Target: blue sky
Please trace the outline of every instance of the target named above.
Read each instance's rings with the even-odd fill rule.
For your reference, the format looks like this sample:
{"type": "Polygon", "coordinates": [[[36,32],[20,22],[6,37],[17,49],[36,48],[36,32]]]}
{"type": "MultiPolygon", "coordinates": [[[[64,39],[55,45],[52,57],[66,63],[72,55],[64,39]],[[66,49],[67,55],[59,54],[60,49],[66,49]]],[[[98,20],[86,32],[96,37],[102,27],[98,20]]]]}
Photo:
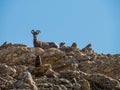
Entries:
{"type": "Polygon", "coordinates": [[[73,42],[76,42],[79,48],[81,49],[87,45],[88,43],[92,43],[92,48],[98,53],[108,53],[115,54],[120,53],[120,44],[119,40],[120,30],[120,0],[0,0],[0,46],[3,42],[7,41],[9,43],[20,43],[25,44],[31,47],[33,47],[33,37],[31,33],[31,29],[37,30],[41,30],[42,34],[39,34],[38,39],[45,42],[50,42],[52,41],[57,43],[58,44],[63,41],[66,42],[66,46],[70,46],[73,42]]]}

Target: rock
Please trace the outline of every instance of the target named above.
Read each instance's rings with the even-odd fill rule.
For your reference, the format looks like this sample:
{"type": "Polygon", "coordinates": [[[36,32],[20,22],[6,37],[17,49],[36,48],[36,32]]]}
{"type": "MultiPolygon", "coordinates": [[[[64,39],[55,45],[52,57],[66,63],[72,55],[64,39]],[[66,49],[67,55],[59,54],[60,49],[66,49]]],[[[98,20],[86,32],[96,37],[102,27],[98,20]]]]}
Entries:
{"type": "Polygon", "coordinates": [[[55,48],[51,48],[47,50],[46,50],[43,55],[42,58],[43,65],[44,64],[51,64],[52,66],[57,64],[56,63],[60,61],[62,57],[63,59],[65,56],[65,52],[58,50],[60,49],[55,48]]]}
{"type": "Polygon", "coordinates": [[[60,86],[62,90],[66,90],[68,89],[64,86],[66,85],[60,85],[60,86]]]}
{"type": "Polygon", "coordinates": [[[33,48],[29,48],[29,53],[31,53],[35,55],[41,55],[45,52],[44,51],[43,49],[38,47],[33,47],[35,48],[31,47],[33,48]]]}
{"type": "Polygon", "coordinates": [[[110,77],[106,76],[102,74],[92,74],[94,75],[89,75],[87,78],[87,79],[96,84],[105,89],[109,89],[109,90],[113,89],[113,90],[117,87],[120,86],[120,85],[119,81],[116,80],[110,77]]]}
{"type": "Polygon", "coordinates": [[[57,78],[58,75],[60,75],[51,69],[53,68],[49,68],[44,74],[48,77],[51,78],[49,77],[57,78]]]}
{"type": "Polygon", "coordinates": [[[39,66],[41,67],[37,67],[33,70],[36,72],[33,73],[38,74],[39,74],[39,73],[43,75],[47,70],[52,68],[53,67],[49,64],[45,64],[43,65],[39,66]]]}
{"type": "Polygon", "coordinates": [[[32,77],[30,73],[27,71],[22,73],[18,76],[18,79],[20,80],[17,81],[15,85],[17,85],[15,87],[19,89],[25,88],[28,89],[29,88],[31,90],[38,90],[38,89],[35,82],[34,82],[32,77]]]}
{"type": "Polygon", "coordinates": [[[36,67],[34,71],[35,71],[35,75],[39,77],[43,76],[44,75],[45,75],[50,78],[50,77],[54,77],[54,78],[58,76],[59,74],[52,70],[52,66],[49,64],[46,64],[42,65],[40,67],[36,67]]]}
{"type": "Polygon", "coordinates": [[[51,48],[47,50],[46,50],[43,55],[43,57],[49,57],[53,56],[60,57],[64,57],[65,55],[66,54],[62,51],[56,48],[51,48]]]}
{"type": "Polygon", "coordinates": [[[71,82],[66,79],[62,78],[60,78],[59,81],[59,83],[65,85],[65,84],[69,84],[71,82]]]}
{"type": "Polygon", "coordinates": [[[16,69],[16,73],[19,74],[25,72],[27,69],[28,68],[24,65],[18,65],[13,67],[16,69]]]}
{"type": "Polygon", "coordinates": [[[0,77],[0,89],[2,90],[6,90],[11,89],[14,85],[15,80],[16,81],[14,78],[9,75],[3,75],[1,76],[0,77]]]}
{"type": "Polygon", "coordinates": [[[73,78],[73,81],[70,82],[73,84],[73,89],[77,90],[81,90],[81,83],[77,83],[79,82],[77,81],[78,79],[76,81],[76,78],[73,78]]]}
{"type": "Polygon", "coordinates": [[[17,75],[16,74],[16,70],[10,66],[9,66],[5,64],[0,64],[0,74],[4,74],[2,75],[7,74],[13,76],[17,75]]]}
{"type": "Polygon", "coordinates": [[[91,47],[91,44],[89,44],[84,48],[81,51],[77,46],[72,45],[72,47],[70,46],[64,46],[64,42],[60,48],[56,48],[42,49],[38,47],[32,48],[34,47],[27,47],[26,45],[20,44],[13,44],[5,42],[4,44],[0,46],[0,89],[3,90],[19,90],[17,89],[26,90],[77,90],[120,90],[120,54],[114,54],[116,55],[108,54],[98,54],[93,51],[91,47]],[[40,62],[36,63],[36,68],[35,66],[35,62],[36,56],[40,56],[41,58],[42,64],[40,65],[39,66],[40,62]]]}
{"type": "Polygon", "coordinates": [[[53,90],[62,90],[62,88],[58,85],[54,85],[53,90]]]}

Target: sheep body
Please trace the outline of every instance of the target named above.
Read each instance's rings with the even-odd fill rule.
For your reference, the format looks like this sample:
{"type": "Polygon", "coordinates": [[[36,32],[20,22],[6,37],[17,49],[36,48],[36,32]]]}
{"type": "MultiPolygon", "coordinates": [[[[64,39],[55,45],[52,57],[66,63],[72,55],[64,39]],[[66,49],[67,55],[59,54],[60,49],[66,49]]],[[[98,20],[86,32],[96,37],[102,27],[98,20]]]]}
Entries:
{"type": "Polygon", "coordinates": [[[44,49],[53,48],[58,48],[57,44],[54,42],[45,42],[39,41],[37,40],[37,36],[40,32],[40,30],[35,31],[33,30],[30,32],[33,34],[34,40],[33,41],[34,47],[39,47],[44,49]]]}

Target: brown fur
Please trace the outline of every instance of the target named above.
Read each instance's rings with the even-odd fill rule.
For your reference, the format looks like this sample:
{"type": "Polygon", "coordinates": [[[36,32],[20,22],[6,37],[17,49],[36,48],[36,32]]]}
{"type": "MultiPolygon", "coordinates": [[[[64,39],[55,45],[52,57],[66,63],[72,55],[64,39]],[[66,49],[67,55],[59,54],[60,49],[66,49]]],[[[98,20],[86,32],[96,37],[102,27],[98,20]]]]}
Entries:
{"type": "Polygon", "coordinates": [[[90,42],[87,46],[82,49],[82,50],[84,53],[86,49],[91,49],[92,44],[91,46],[90,42]]]}
{"type": "Polygon", "coordinates": [[[73,48],[77,48],[77,45],[74,41],[73,44],[70,46],[73,48]]]}
{"type": "Polygon", "coordinates": [[[40,32],[40,30],[35,31],[33,30],[30,32],[33,34],[34,40],[33,41],[34,47],[39,47],[44,49],[53,48],[58,48],[58,47],[55,42],[45,42],[39,41],[37,40],[37,36],[40,32]]]}
{"type": "Polygon", "coordinates": [[[37,54],[35,61],[35,67],[40,67],[42,64],[41,57],[38,55],[37,54]]]}
{"type": "Polygon", "coordinates": [[[66,47],[64,46],[65,44],[65,42],[61,42],[59,45],[59,49],[60,48],[66,47]]]}

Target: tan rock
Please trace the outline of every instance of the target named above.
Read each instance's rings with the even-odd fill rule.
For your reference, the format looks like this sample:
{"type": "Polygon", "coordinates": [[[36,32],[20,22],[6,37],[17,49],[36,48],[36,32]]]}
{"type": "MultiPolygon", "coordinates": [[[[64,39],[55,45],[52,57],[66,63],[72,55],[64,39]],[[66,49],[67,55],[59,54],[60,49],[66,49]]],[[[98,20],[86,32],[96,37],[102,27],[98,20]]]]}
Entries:
{"type": "Polygon", "coordinates": [[[80,86],[81,87],[86,90],[88,89],[94,90],[95,89],[99,90],[103,88],[107,90],[111,90],[111,89],[115,90],[119,90],[120,86],[119,87],[120,77],[120,54],[114,54],[116,55],[108,54],[98,54],[93,51],[90,44],[87,45],[84,49],[80,50],[79,48],[67,46],[61,45],[61,48],[51,48],[44,50],[40,48],[27,47],[27,46],[19,44],[4,43],[0,48],[0,88],[4,90],[11,90],[9,89],[18,90],[16,89],[35,90],[37,85],[40,90],[49,89],[53,90],[56,89],[60,89],[64,90],[71,89],[80,90],[80,86]],[[42,62],[42,66],[37,68],[35,66],[35,61],[36,55],[40,55],[41,57],[42,62]],[[66,84],[60,84],[61,78],[68,80],[69,83],[65,82],[62,82],[66,84]],[[42,77],[35,77],[34,74],[38,74],[42,77]],[[71,81],[74,77],[75,81],[71,81]],[[31,73],[29,75],[28,71],[29,72],[31,73]],[[32,76],[31,74],[33,74],[33,78],[32,76]],[[90,84],[90,88],[89,88],[89,84],[90,84]],[[37,82],[36,84],[34,83],[37,82]]]}
{"type": "Polygon", "coordinates": [[[31,53],[35,55],[41,55],[45,52],[44,51],[42,48],[36,47],[31,47],[33,48],[29,48],[29,53],[31,53]]]}
{"type": "Polygon", "coordinates": [[[43,57],[47,58],[48,57],[53,57],[54,56],[60,58],[60,57],[64,57],[65,55],[66,54],[62,51],[56,48],[51,48],[47,50],[46,50],[44,54],[43,53],[43,57]]]}
{"type": "MultiPolygon", "coordinates": [[[[20,80],[19,83],[22,83],[20,84],[19,89],[20,87],[24,87],[25,88],[24,86],[25,86],[25,83],[28,84],[28,86],[31,90],[38,90],[37,86],[36,86],[36,83],[33,81],[33,79],[30,73],[27,71],[20,74],[20,75],[18,76],[19,80],[20,80]]],[[[18,83],[18,82],[17,82],[18,83]]],[[[18,85],[18,84],[17,84],[18,85]]],[[[18,87],[18,86],[17,87],[18,87]]]]}
{"type": "Polygon", "coordinates": [[[11,75],[11,76],[16,75],[16,70],[10,66],[9,66],[5,64],[0,64],[0,74],[4,74],[2,75],[6,74],[11,75]]]}
{"type": "Polygon", "coordinates": [[[105,89],[110,89],[108,90],[112,89],[115,89],[117,87],[115,86],[120,86],[120,82],[110,77],[106,76],[102,74],[92,74],[94,75],[90,75],[86,78],[89,80],[92,82],[93,82],[105,89]]]}

